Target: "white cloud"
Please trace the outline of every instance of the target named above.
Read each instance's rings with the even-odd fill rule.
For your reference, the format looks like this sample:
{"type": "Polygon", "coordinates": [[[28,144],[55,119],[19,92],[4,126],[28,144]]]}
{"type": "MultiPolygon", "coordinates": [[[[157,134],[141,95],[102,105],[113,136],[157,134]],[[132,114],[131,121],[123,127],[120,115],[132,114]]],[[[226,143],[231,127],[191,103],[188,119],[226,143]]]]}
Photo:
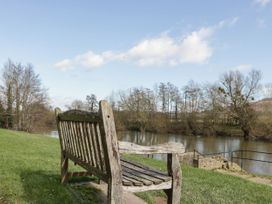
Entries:
{"type": "Polygon", "coordinates": [[[272,0],[256,0],[254,1],[257,5],[258,4],[263,7],[267,6],[271,1],[272,0]]]}
{"type": "Polygon", "coordinates": [[[203,28],[196,32],[193,32],[184,39],[179,47],[179,53],[177,53],[180,58],[176,59],[179,60],[181,64],[182,63],[202,63],[207,61],[212,55],[212,49],[209,45],[209,41],[208,40],[209,38],[213,33],[214,32],[212,28],[203,28]]]}
{"type": "Polygon", "coordinates": [[[55,64],[55,67],[59,68],[64,71],[72,68],[72,61],[68,59],[65,59],[55,64]]]}
{"type": "Polygon", "coordinates": [[[181,39],[175,39],[170,37],[165,34],[161,36],[155,38],[145,39],[126,51],[117,53],[111,51],[107,51],[100,54],[96,54],[91,51],[79,55],[71,59],[65,59],[55,64],[56,67],[64,71],[70,69],[77,67],[84,67],[90,69],[96,68],[101,66],[110,61],[123,61],[123,60],[136,62],[139,66],[160,65],[164,64],[171,65],[175,65],[179,64],[188,63],[197,64],[206,62],[212,55],[212,50],[209,44],[209,39],[213,32],[213,28],[202,28],[199,30],[191,33],[181,39]]]}
{"type": "Polygon", "coordinates": [[[90,68],[88,69],[95,68],[101,66],[105,63],[105,58],[108,58],[102,55],[96,54],[90,51],[83,54],[79,55],[78,54],[75,58],[69,59],[65,59],[55,64],[55,67],[59,68],[64,71],[80,66],[81,67],[90,68]]]}
{"type": "Polygon", "coordinates": [[[122,52],[106,51],[99,54],[91,51],[81,54],[73,58],[63,60],[55,64],[56,67],[65,70],[77,67],[84,67],[89,69],[93,69],[102,66],[111,61],[132,61],[140,66],[163,65],[170,65],[172,66],[182,64],[199,64],[207,62],[213,56],[213,50],[210,44],[211,37],[217,29],[220,29],[226,26],[231,26],[237,23],[240,17],[236,17],[229,20],[225,20],[214,26],[209,27],[205,27],[187,34],[183,37],[177,38],[170,37],[166,32],[157,37],[145,39],[141,41],[127,50],[122,52]]]}
{"type": "Polygon", "coordinates": [[[178,50],[178,46],[174,39],[171,38],[167,36],[162,36],[157,38],[149,39],[144,40],[136,45],[130,49],[124,54],[126,59],[130,59],[135,60],[137,61],[139,65],[143,66],[148,65],[158,65],[164,63],[174,56],[177,52],[178,50]]]}
{"type": "Polygon", "coordinates": [[[175,65],[179,64],[188,63],[197,64],[206,62],[212,55],[212,50],[209,45],[209,39],[213,32],[213,28],[202,28],[199,30],[191,33],[181,39],[175,39],[165,35],[156,38],[148,39],[144,40],[128,50],[128,52],[124,54],[127,60],[133,60],[137,62],[140,66],[157,65],[167,64],[168,65],[175,65]]]}
{"type": "Polygon", "coordinates": [[[96,54],[91,51],[88,52],[81,55],[76,56],[73,61],[75,65],[77,65],[88,68],[93,68],[97,67],[102,66],[105,62],[103,55],[96,54]]]}
{"type": "Polygon", "coordinates": [[[226,26],[230,26],[229,27],[233,26],[239,21],[240,17],[236,16],[236,17],[231,18],[233,19],[224,20],[220,21],[217,25],[217,26],[214,27],[218,28],[222,28],[226,26]]]}
{"type": "Polygon", "coordinates": [[[235,71],[237,70],[244,73],[249,72],[251,69],[252,71],[253,65],[249,64],[242,64],[237,66],[236,66],[231,69],[235,71]]]}

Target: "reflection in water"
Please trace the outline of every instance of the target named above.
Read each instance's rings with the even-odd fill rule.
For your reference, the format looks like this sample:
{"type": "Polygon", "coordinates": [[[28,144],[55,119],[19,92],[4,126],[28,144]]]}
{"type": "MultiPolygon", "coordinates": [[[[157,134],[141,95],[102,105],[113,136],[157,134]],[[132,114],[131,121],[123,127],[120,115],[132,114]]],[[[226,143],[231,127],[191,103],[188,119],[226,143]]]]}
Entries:
{"type": "MultiPolygon", "coordinates": [[[[187,152],[193,151],[195,149],[204,154],[210,153],[227,152],[224,156],[228,158],[230,157],[230,152],[236,150],[251,150],[267,152],[272,152],[272,143],[268,143],[257,141],[244,141],[243,138],[233,137],[215,137],[193,136],[189,136],[170,134],[157,134],[151,133],[129,132],[118,132],[118,139],[124,141],[132,142],[141,145],[147,145],[147,146],[169,142],[174,142],[183,143],[185,147],[187,152]]],[[[266,163],[253,161],[243,160],[243,168],[249,172],[258,174],[267,175],[272,175],[272,163],[266,163]]],[[[248,158],[252,158],[260,160],[265,160],[272,161],[272,155],[249,152],[247,152],[242,156],[248,158]]],[[[161,158],[161,155],[154,155],[154,157],[158,159],[165,159],[165,155],[161,158]]],[[[238,159],[237,163],[241,163],[238,159]]]]}

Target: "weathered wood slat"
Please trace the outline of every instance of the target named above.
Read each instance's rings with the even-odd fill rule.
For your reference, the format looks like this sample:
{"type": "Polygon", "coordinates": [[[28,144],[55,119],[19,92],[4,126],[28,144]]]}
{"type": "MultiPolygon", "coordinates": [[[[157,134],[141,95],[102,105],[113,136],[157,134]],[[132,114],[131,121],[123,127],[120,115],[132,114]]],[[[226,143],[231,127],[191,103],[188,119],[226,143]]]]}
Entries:
{"type": "Polygon", "coordinates": [[[82,137],[80,129],[80,122],[75,122],[75,127],[76,133],[75,138],[76,136],[79,143],[78,144],[80,148],[81,152],[80,153],[80,158],[85,162],[87,162],[86,159],[84,148],[83,140],[82,137]]]}
{"type": "Polygon", "coordinates": [[[68,142],[66,141],[65,132],[63,130],[63,122],[59,122],[59,126],[58,124],[60,131],[60,136],[62,139],[61,140],[62,146],[62,150],[67,150],[68,149],[67,145],[68,147],[68,142]]]}
{"type": "Polygon", "coordinates": [[[76,155],[76,149],[74,145],[74,142],[72,136],[69,122],[63,121],[64,125],[64,128],[65,136],[69,142],[69,145],[68,145],[70,149],[69,152],[75,155],[76,155]]]}
{"type": "Polygon", "coordinates": [[[102,159],[102,153],[103,155],[101,144],[101,136],[99,131],[99,127],[97,123],[95,123],[94,126],[94,131],[96,138],[95,136],[97,148],[97,152],[99,160],[99,166],[102,171],[104,171],[104,168],[103,170],[104,166],[103,163],[104,163],[102,159]]]}
{"type": "Polygon", "coordinates": [[[122,175],[124,177],[126,177],[134,179],[142,183],[144,184],[142,185],[146,185],[148,186],[153,184],[153,182],[140,176],[136,176],[138,175],[133,174],[133,172],[129,171],[125,171],[123,168],[122,175]]]}
{"type": "Polygon", "coordinates": [[[77,110],[70,110],[63,113],[58,114],[58,119],[62,121],[67,121],[88,122],[92,123],[96,122],[99,122],[101,120],[101,116],[100,118],[97,113],[93,113],[91,115],[89,112],[77,110]]]}
{"type": "Polygon", "coordinates": [[[99,106],[99,110],[102,118],[102,122],[100,122],[100,129],[102,140],[103,147],[105,154],[105,160],[107,171],[111,178],[109,179],[108,186],[108,203],[115,204],[122,204],[122,177],[121,170],[120,157],[118,149],[118,145],[116,132],[113,113],[110,105],[105,101],[100,101],[99,106]]]}
{"type": "Polygon", "coordinates": [[[170,189],[172,188],[172,180],[170,181],[161,183],[161,184],[156,185],[144,186],[146,185],[140,186],[123,186],[123,190],[125,191],[132,192],[141,192],[153,190],[157,190],[170,189]]]}
{"type": "Polygon", "coordinates": [[[93,145],[93,149],[95,160],[96,168],[101,169],[100,167],[100,163],[98,153],[97,147],[96,136],[94,128],[94,124],[92,124],[94,123],[90,124],[91,134],[92,136],[91,137],[93,145]]]}
{"type": "Polygon", "coordinates": [[[152,172],[154,172],[163,176],[170,176],[165,172],[163,172],[159,170],[152,168],[148,166],[143,165],[135,161],[133,161],[126,159],[122,157],[120,158],[121,162],[124,162],[130,164],[134,166],[136,166],[140,168],[146,169],[152,172]]]}
{"type": "MultiPolygon", "coordinates": [[[[133,170],[122,165],[122,170],[123,174],[125,172],[127,172],[140,178],[140,179],[144,179],[148,181],[146,182],[151,184],[149,185],[154,184],[156,185],[161,183],[164,181],[160,179],[159,179],[148,174],[146,174],[136,170],[133,170]]],[[[145,184],[147,185],[149,184],[145,184]]]]}
{"type": "Polygon", "coordinates": [[[90,123],[86,123],[86,129],[87,137],[90,148],[89,150],[91,155],[92,165],[92,166],[96,167],[95,155],[94,150],[94,145],[92,141],[92,136],[89,124],[90,123]]]}
{"type": "Polygon", "coordinates": [[[82,127],[82,129],[86,145],[86,149],[88,160],[88,162],[91,166],[93,163],[93,161],[91,152],[91,148],[89,140],[89,138],[86,127],[86,122],[83,122],[82,127]]]}
{"type": "Polygon", "coordinates": [[[75,156],[75,157],[79,157],[79,151],[76,139],[74,136],[74,132],[73,125],[72,123],[74,122],[67,122],[69,131],[69,135],[73,145],[75,156]]]}
{"type": "Polygon", "coordinates": [[[122,165],[123,166],[128,168],[133,169],[136,171],[138,171],[144,174],[146,174],[150,176],[154,177],[163,181],[167,181],[171,180],[171,177],[162,172],[161,172],[157,170],[152,169],[142,165],[140,165],[134,162],[122,159],[121,161],[122,165]]]}
{"type": "Polygon", "coordinates": [[[75,122],[71,122],[70,125],[71,125],[71,129],[72,133],[71,135],[75,143],[76,151],[77,149],[77,158],[81,158],[81,149],[79,143],[78,136],[77,138],[77,133],[75,125],[75,122]]]}
{"type": "Polygon", "coordinates": [[[78,155],[80,159],[84,162],[87,162],[84,160],[83,153],[84,155],[83,151],[81,137],[80,132],[79,134],[78,122],[73,122],[74,133],[74,137],[77,142],[78,147],[79,151],[79,155],[78,155]]]}
{"type": "Polygon", "coordinates": [[[122,178],[122,184],[125,186],[133,186],[133,183],[132,182],[127,180],[128,179],[122,178]]]}
{"type": "Polygon", "coordinates": [[[181,176],[181,170],[178,155],[176,154],[168,154],[167,157],[167,161],[168,173],[171,177],[172,176],[173,181],[172,184],[172,188],[168,190],[165,190],[166,193],[168,198],[168,204],[180,204],[181,194],[181,181],[182,183],[181,176]]]}
{"type": "MultiPolygon", "coordinates": [[[[171,180],[171,177],[170,179],[167,177],[162,176],[157,174],[156,175],[152,172],[148,171],[149,170],[139,168],[135,166],[134,165],[134,170],[140,172],[142,173],[140,174],[146,174],[144,175],[148,176],[149,179],[153,181],[151,182],[154,182],[154,184],[158,184],[163,182],[171,180]]],[[[121,165],[130,169],[133,169],[132,166],[126,165],[128,164],[125,164],[121,165]]]]}
{"type": "Polygon", "coordinates": [[[103,147],[101,135],[99,123],[95,124],[97,125],[97,133],[99,136],[98,138],[100,146],[101,163],[101,164],[103,171],[106,171],[105,158],[105,153],[104,153],[105,151],[103,147]]]}
{"type": "Polygon", "coordinates": [[[88,163],[90,163],[90,158],[88,152],[88,146],[86,140],[86,134],[84,132],[83,123],[85,122],[80,122],[80,130],[83,143],[83,147],[86,161],[88,163]]]}
{"type": "Polygon", "coordinates": [[[87,162],[88,164],[89,160],[87,156],[88,156],[86,149],[88,148],[86,148],[86,144],[82,128],[82,122],[78,122],[77,124],[78,128],[78,134],[80,138],[81,142],[82,152],[83,156],[82,154],[83,161],[87,162]]]}
{"type": "Polygon", "coordinates": [[[132,176],[127,177],[129,176],[123,174],[123,178],[125,178],[127,180],[132,182],[134,186],[143,186],[143,183],[140,181],[136,179],[132,178],[132,176]]]}
{"type": "Polygon", "coordinates": [[[84,162],[86,162],[85,156],[84,153],[83,144],[81,136],[79,124],[81,122],[74,122],[75,133],[76,133],[75,135],[76,139],[78,142],[78,144],[80,152],[79,158],[84,162]]]}
{"type": "Polygon", "coordinates": [[[71,141],[71,140],[68,133],[67,124],[66,122],[62,121],[61,124],[62,134],[63,140],[65,143],[65,148],[66,148],[65,150],[69,152],[73,152],[71,141]]]}
{"type": "Polygon", "coordinates": [[[63,121],[60,125],[61,125],[62,132],[62,136],[65,148],[66,151],[70,151],[70,152],[72,151],[71,142],[69,136],[68,132],[67,134],[66,124],[64,123],[67,123],[63,121]]]}
{"type": "Polygon", "coordinates": [[[119,151],[120,153],[139,154],[165,154],[172,153],[181,154],[185,152],[185,149],[183,144],[177,143],[169,143],[153,146],[143,146],[128,142],[120,141],[119,142],[119,151]]]}

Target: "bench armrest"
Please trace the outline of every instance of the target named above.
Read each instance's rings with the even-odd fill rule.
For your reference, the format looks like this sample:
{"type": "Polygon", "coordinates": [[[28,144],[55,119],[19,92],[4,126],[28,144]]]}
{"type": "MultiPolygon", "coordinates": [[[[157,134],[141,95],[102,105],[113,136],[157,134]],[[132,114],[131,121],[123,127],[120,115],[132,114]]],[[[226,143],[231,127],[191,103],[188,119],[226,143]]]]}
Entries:
{"type": "Polygon", "coordinates": [[[138,145],[134,143],[119,141],[119,151],[120,153],[135,154],[181,154],[185,152],[185,150],[184,145],[180,143],[176,143],[172,142],[158,145],[150,146],[144,146],[138,145]]]}

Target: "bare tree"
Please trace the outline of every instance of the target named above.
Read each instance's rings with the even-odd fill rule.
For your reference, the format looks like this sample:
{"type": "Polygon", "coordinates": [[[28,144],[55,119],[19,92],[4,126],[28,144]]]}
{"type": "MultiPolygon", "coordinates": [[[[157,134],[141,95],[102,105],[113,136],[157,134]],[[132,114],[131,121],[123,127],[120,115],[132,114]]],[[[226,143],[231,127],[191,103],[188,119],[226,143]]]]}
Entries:
{"type": "Polygon", "coordinates": [[[165,113],[166,112],[168,111],[168,105],[169,99],[167,98],[169,98],[167,85],[164,83],[160,83],[159,86],[158,97],[159,95],[159,100],[161,104],[161,112],[165,113]]]}
{"type": "Polygon", "coordinates": [[[203,106],[203,93],[201,88],[199,84],[191,80],[192,81],[189,81],[187,85],[183,88],[185,105],[185,111],[190,113],[197,112],[201,110],[203,106]]]}
{"type": "MultiPolygon", "coordinates": [[[[34,121],[32,116],[36,114],[32,106],[39,104],[43,105],[47,105],[48,100],[47,93],[46,89],[42,88],[41,81],[39,75],[35,74],[33,67],[31,64],[25,66],[20,63],[15,63],[9,60],[4,66],[2,78],[3,80],[2,93],[7,102],[6,106],[7,110],[8,120],[11,121],[11,116],[14,116],[13,127],[19,130],[31,131],[34,121]]],[[[8,122],[8,126],[10,126],[10,122],[8,122]]]]}
{"type": "Polygon", "coordinates": [[[149,89],[145,88],[133,88],[127,93],[123,92],[120,96],[121,101],[120,102],[121,107],[123,111],[127,111],[131,114],[129,114],[129,119],[131,123],[135,123],[135,124],[141,131],[145,131],[147,125],[151,120],[152,122],[152,117],[154,114],[156,110],[155,99],[153,92],[149,89]]]}
{"type": "Polygon", "coordinates": [[[37,114],[38,110],[37,112],[35,108],[33,108],[39,106],[46,107],[48,102],[47,101],[48,97],[45,89],[41,87],[41,81],[39,77],[39,75],[35,74],[33,67],[31,64],[27,64],[24,68],[22,75],[21,92],[20,96],[21,100],[20,99],[21,114],[20,119],[21,117],[21,122],[20,126],[22,127],[26,127],[27,130],[30,130],[32,125],[30,122],[33,119],[33,115],[37,114]]]}
{"type": "Polygon", "coordinates": [[[86,98],[86,103],[88,111],[94,112],[95,111],[98,109],[98,102],[95,94],[90,94],[92,95],[87,95],[86,98]]]}
{"type": "Polygon", "coordinates": [[[168,96],[169,94],[168,101],[168,111],[170,115],[170,119],[171,117],[173,112],[174,113],[174,117],[176,121],[178,117],[178,107],[181,102],[181,98],[179,90],[175,85],[169,82],[167,83],[168,91],[168,96]]]}
{"type": "Polygon", "coordinates": [[[256,119],[256,114],[250,103],[255,99],[254,97],[259,89],[260,87],[260,83],[261,75],[260,71],[253,70],[245,77],[241,72],[237,71],[231,71],[223,75],[220,84],[219,90],[224,97],[226,103],[226,107],[229,111],[230,117],[234,119],[238,124],[243,132],[245,139],[249,139],[252,135],[252,126],[256,119]]]}
{"type": "Polygon", "coordinates": [[[77,99],[73,101],[72,102],[70,105],[66,105],[66,106],[69,110],[73,110],[71,109],[76,110],[86,110],[86,106],[84,102],[81,100],[77,100],[77,99]]]}

